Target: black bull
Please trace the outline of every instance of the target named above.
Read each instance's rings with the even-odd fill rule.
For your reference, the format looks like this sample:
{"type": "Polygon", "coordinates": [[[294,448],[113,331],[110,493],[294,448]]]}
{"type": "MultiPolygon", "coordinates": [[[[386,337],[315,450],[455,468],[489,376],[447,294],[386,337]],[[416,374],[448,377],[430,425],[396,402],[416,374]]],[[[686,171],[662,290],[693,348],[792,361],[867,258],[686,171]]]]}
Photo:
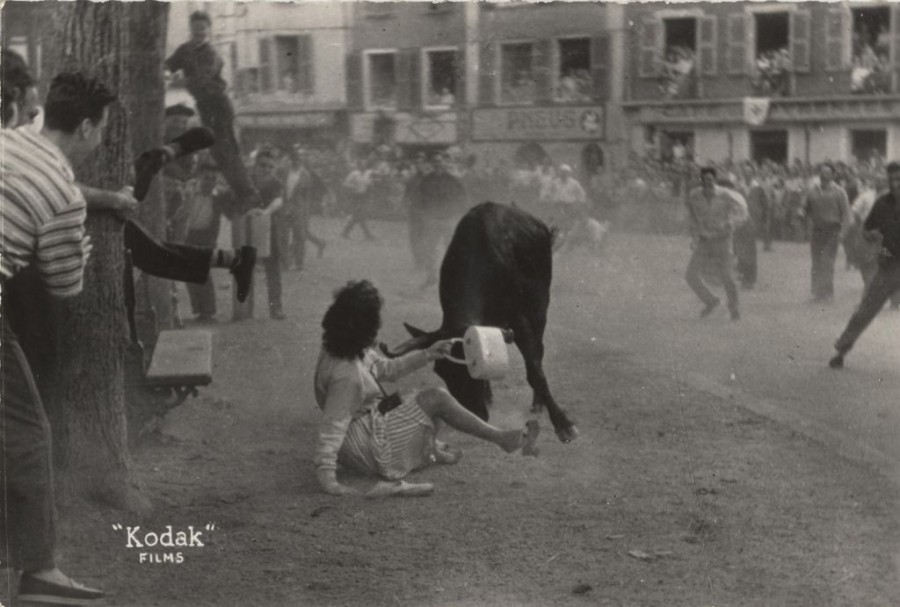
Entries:
{"type": "MultiPolygon", "coordinates": [[[[528,382],[533,390],[533,410],[538,411],[545,406],[559,440],[567,443],[578,437],[578,430],[565,411],[557,404],[550,391],[542,366],[544,352],[543,335],[546,324],[552,276],[552,251],[554,232],[538,219],[514,207],[487,202],[473,207],[458,223],[441,265],[439,289],[443,320],[439,330],[427,332],[405,325],[412,338],[392,351],[386,350],[388,356],[398,356],[415,349],[427,348],[436,341],[462,336],[469,326],[490,326],[513,330],[515,342],[525,361],[528,382]]],[[[484,420],[488,420],[488,406],[492,396],[489,381],[472,379],[466,366],[439,359],[433,369],[445,382],[450,392],[461,404],[484,420]]]]}

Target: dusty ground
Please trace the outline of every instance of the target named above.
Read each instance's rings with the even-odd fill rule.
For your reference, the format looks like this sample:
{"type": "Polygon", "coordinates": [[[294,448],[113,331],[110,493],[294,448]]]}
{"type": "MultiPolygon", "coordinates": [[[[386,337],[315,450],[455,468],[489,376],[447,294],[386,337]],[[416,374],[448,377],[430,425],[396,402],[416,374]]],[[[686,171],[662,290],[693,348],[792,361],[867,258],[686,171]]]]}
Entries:
{"type": "MultiPolygon", "coordinates": [[[[555,395],[577,418],[583,437],[573,445],[558,444],[544,420],[540,459],[509,456],[465,436],[448,435],[466,454],[457,466],[428,469],[414,477],[437,484],[433,498],[374,500],[329,497],[318,492],[310,463],[318,414],[312,399],[311,375],[320,336],[319,322],[335,287],[352,277],[370,277],[382,290],[387,302],[382,337],[392,344],[403,338],[401,320],[432,328],[439,320],[435,293],[417,294],[400,225],[377,224],[378,244],[340,241],[337,222],[317,222],[316,229],[332,239],[323,260],[309,259],[307,273],[286,275],[287,323],[263,319],[216,326],[214,384],[167,418],[162,432],[133,454],[157,510],[147,521],[110,511],[71,512],[63,526],[63,568],[110,591],[112,605],[393,605],[428,606],[483,605],[717,605],[900,605],[900,492],[871,466],[844,459],[822,444],[721,397],[699,390],[649,360],[647,352],[608,345],[602,322],[585,331],[585,320],[616,308],[615,323],[626,322],[628,306],[611,286],[625,267],[624,241],[615,242],[603,267],[577,256],[557,276],[545,366],[555,395]],[[153,531],[203,529],[203,546],[170,550],[126,548],[126,532],[113,529],[118,524],[153,531]],[[180,552],[183,563],[140,563],[140,553],[180,552]],[[576,279],[589,281],[588,287],[569,288],[576,279]]],[[[508,382],[495,386],[494,421],[501,425],[521,424],[530,396],[517,352],[508,382]]],[[[422,370],[402,387],[436,383],[437,376],[422,370]]],[[[220,291],[222,321],[230,316],[226,290],[220,291]]],[[[643,330],[636,310],[635,331],[643,330]]]]}

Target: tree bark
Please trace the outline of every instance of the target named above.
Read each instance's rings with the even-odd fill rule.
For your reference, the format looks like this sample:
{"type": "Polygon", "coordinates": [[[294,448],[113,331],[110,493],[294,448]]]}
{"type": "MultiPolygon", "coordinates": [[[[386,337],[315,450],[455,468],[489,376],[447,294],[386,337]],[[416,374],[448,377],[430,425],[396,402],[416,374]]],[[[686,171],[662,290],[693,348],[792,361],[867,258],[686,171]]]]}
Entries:
{"type": "MultiPolygon", "coordinates": [[[[165,100],[165,81],[163,75],[169,2],[134,2],[129,9],[130,44],[127,61],[131,74],[138,75],[129,87],[127,105],[132,126],[132,151],[135,156],[162,143],[165,100]]],[[[172,282],[142,273],[136,286],[137,306],[136,312],[140,317],[155,320],[156,329],[173,328],[172,282]]],[[[158,238],[166,239],[166,211],[161,178],[156,178],[139,208],[138,219],[145,229],[158,238]]],[[[149,352],[155,344],[156,330],[140,332],[149,352]]]]}
{"type": "MultiPolygon", "coordinates": [[[[133,511],[146,512],[150,508],[140,482],[133,472],[127,446],[124,382],[124,355],[129,340],[123,284],[125,258],[122,221],[108,212],[91,213],[86,225],[95,249],[85,272],[84,292],[74,299],[52,302],[52,325],[54,330],[55,356],[40,385],[54,433],[54,448],[58,488],[63,504],[77,496],[133,511]]],[[[78,181],[87,185],[116,191],[132,181],[132,140],[143,149],[160,143],[163,87],[147,75],[161,70],[161,46],[164,42],[167,7],[158,6],[162,3],[78,2],[55,5],[44,42],[45,53],[44,74],[48,78],[63,71],[76,69],[99,79],[118,92],[119,101],[110,107],[108,128],[103,143],[90,160],[75,169],[78,181]],[[155,36],[163,38],[146,49],[136,46],[155,36]],[[156,56],[156,70],[146,69],[156,56]]],[[[160,207],[158,191],[150,201],[160,207]]],[[[152,212],[144,211],[152,221],[152,212]]]]}

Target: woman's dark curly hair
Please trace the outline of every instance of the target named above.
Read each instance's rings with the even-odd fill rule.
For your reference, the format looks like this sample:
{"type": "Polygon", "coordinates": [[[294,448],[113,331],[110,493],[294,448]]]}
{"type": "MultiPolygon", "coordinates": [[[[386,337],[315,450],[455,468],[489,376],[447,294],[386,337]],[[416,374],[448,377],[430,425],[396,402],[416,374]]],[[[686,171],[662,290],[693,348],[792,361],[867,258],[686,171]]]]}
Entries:
{"type": "Polygon", "coordinates": [[[327,311],[322,322],[323,332],[323,347],[330,355],[344,359],[353,359],[361,357],[365,349],[373,345],[381,325],[381,309],[384,301],[376,287],[367,280],[349,282],[335,292],[333,302],[327,311]]]}

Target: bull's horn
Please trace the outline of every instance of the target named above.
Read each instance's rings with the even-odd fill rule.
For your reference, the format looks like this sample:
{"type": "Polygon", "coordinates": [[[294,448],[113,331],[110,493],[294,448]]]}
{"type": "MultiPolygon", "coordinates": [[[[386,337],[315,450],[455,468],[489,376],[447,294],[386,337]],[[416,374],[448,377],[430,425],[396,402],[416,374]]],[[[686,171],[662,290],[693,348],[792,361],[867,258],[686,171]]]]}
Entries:
{"type": "Polygon", "coordinates": [[[432,345],[438,338],[437,334],[432,334],[423,333],[423,334],[412,338],[401,344],[392,350],[383,344],[381,346],[382,352],[390,358],[399,357],[411,351],[425,349],[432,345]]]}

